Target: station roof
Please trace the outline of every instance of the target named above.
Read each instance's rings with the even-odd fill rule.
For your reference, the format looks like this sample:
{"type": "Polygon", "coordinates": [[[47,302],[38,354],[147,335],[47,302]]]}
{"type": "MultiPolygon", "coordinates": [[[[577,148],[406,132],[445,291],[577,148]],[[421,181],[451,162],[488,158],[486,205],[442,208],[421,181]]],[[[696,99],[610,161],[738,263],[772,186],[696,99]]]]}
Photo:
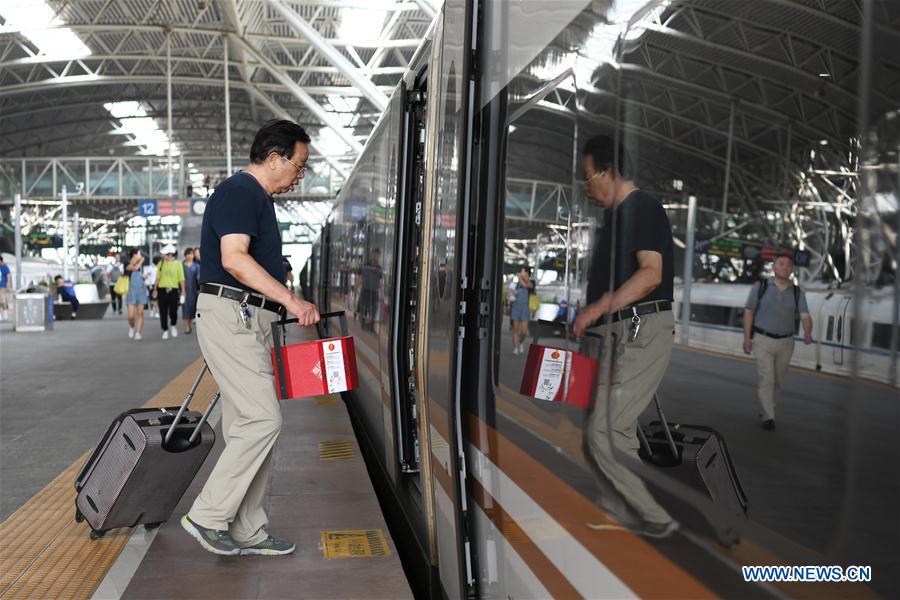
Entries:
{"type": "Polygon", "coordinates": [[[173,140],[176,154],[194,157],[225,156],[225,119],[224,88],[226,51],[230,86],[233,157],[244,157],[261,122],[285,115],[309,128],[314,138],[313,159],[326,161],[338,171],[346,174],[437,11],[438,0],[78,0],[8,0],[0,6],[0,157],[17,157],[165,155],[167,140],[167,53],[171,56],[173,140]]]}

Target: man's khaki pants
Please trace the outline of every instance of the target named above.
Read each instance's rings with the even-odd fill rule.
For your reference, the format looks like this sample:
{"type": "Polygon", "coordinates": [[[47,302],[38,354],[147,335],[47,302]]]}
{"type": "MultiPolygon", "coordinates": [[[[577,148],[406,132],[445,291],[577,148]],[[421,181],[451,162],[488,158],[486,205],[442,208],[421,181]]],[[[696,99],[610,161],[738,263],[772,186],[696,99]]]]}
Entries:
{"type": "Polygon", "coordinates": [[[267,538],[267,518],[264,503],[269,479],[273,448],[281,428],[282,418],[275,387],[271,354],[271,323],[279,317],[276,313],[253,306],[247,307],[253,316],[249,330],[240,321],[240,304],[236,301],[201,293],[198,298],[196,328],[202,353],[221,391],[222,429],[226,446],[208,479],[189,512],[189,518],[203,527],[228,531],[239,545],[247,547],[258,544],[267,538]]]}
{"type": "Polygon", "coordinates": [[[794,349],[794,341],[793,336],[779,339],[771,338],[765,335],[757,333],[753,339],[753,347],[758,369],[758,396],[761,408],[761,419],[766,420],[774,420],[777,397],[786,371],[789,365],[794,349]]]}
{"type": "MultiPolygon", "coordinates": [[[[636,432],[638,419],[650,404],[668,366],[673,345],[674,325],[673,312],[668,311],[641,316],[640,332],[634,341],[630,341],[631,320],[627,319],[590,329],[590,333],[601,336],[602,340],[594,338],[590,345],[594,348],[602,343],[605,347],[601,355],[606,356],[611,339],[613,355],[613,371],[610,379],[608,360],[601,359],[595,406],[589,418],[586,431],[591,456],[604,477],[600,477],[601,492],[600,505],[621,522],[628,524],[635,522],[635,516],[652,523],[668,523],[673,519],[655,500],[644,483],[629,467],[628,463],[639,464],[638,450],[640,445],[636,432]]],[[[593,356],[600,356],[599,352],[589,352],[593,356]]]]}

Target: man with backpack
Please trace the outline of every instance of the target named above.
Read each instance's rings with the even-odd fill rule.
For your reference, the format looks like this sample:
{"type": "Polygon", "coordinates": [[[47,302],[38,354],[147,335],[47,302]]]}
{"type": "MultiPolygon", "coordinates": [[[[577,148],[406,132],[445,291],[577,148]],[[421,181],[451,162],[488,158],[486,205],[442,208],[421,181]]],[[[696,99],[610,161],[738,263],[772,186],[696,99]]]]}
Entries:
{"type": "Polygon", "coordinates": [[[747,355],[754,351],[758,370],[758,396],[761,407],[760,415],[762,427],[768,430],[775,430],[775,407],[780,387],[794,350],[794,336],[798,329],[798,323],[802,320],[804,332],[804,344],[812,344],[812,323],[804,292],[790,281],[794,266],[791,256],[778,256],[773,265],[774,277],[770,280],[763,279],[752,286],[746,302],[743,319],[744,340],[743,349],[747,355]]]}

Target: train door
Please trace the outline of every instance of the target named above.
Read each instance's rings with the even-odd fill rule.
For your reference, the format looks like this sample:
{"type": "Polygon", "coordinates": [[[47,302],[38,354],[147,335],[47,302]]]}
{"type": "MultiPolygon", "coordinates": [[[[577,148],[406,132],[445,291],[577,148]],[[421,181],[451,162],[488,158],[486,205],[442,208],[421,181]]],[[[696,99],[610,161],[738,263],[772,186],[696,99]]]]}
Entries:
{"type": "Polygon", "coordinates": [[[415,356],[416,360],[415,379],[419,407],[418,433],[422,450],[420,456],[425,505],[428,512],[430,552],[440,578],[440,585],[448,598],[472,596],[474,583],[466,522],[467,502],[461,419],[457,391],[459,387],[457,360],[459,336],[461,270],[465,239],[464,231],[466,199],[463,192],[468,172],[468,133],[472,124],[467,114],[472,91],[470,80],[471,56],[469,50],[472,10],[469,0],[447,0],[437,21],[433,42],[427,94],[425,165],[424,195],[421,210],[420,284],[418,289],[415,356]]]}
{"type": "MultiPolygon", "coordinates": [[[[394,100],[402,104],[400,130],[403,159],[399,161],[398,177],[402,190],[397,209],[395,236],[396,275],[393,292],[393,312],[390,336],[390,350],[395,444],[399,469],[402,474],[420,474],[419,405],[415,375],[417,364],[416,344],[422,243],[422,208],[424,196],[426,131],[425,127],[427,82],[426,73],[422,73],[409,89],[404,83],[394,100]]],[[[417,476],[409,479],[420,495],[422,490],[420,478],[417,476]]]]}

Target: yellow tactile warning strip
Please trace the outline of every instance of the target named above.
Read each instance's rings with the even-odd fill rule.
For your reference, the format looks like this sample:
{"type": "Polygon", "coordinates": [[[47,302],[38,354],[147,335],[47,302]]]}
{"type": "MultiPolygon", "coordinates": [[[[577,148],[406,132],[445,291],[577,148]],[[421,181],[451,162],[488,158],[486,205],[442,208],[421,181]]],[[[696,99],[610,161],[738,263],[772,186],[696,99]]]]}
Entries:
{"type": "Polygon", "coordinates": [[[319,456],[321,460],[348,460],[353,458],[353,448],[351,443],[347,441],[325,441],[319,443],[319,456]]]}
{"type": "Polygon", "coordinates": [[[360,530],[322,531],[322,546],[325,558],[344,558],[390,556],[390,551],[382,529],[374,530],[360,530]]]}
{"type": "Polygon", "coordinates": [[[327,406],[336,405],[340,402],[335,396],[331,395],[324,395],[320,396],[315,396],[315,404],[322,406],[327,406]]]}
{"type": "MultiPolygon", "coordinates": [[[[125,528],[111,531],[99,540],[91,541],[90,530],[86,523],[77,524],[74,519],[74,478],[89,455],[89,451],[0,524],[0,598],[85,598],[91,596],[127,542],[131,531],[125,528]]],[[[180,405],[202,364],[199,359],[174,379],[144,406],[155,407],[180,405]]],[[[217,388],[213,378],[207,375],[198,388],[191,405],[192,410],[204,411],[217,388]]]]}

